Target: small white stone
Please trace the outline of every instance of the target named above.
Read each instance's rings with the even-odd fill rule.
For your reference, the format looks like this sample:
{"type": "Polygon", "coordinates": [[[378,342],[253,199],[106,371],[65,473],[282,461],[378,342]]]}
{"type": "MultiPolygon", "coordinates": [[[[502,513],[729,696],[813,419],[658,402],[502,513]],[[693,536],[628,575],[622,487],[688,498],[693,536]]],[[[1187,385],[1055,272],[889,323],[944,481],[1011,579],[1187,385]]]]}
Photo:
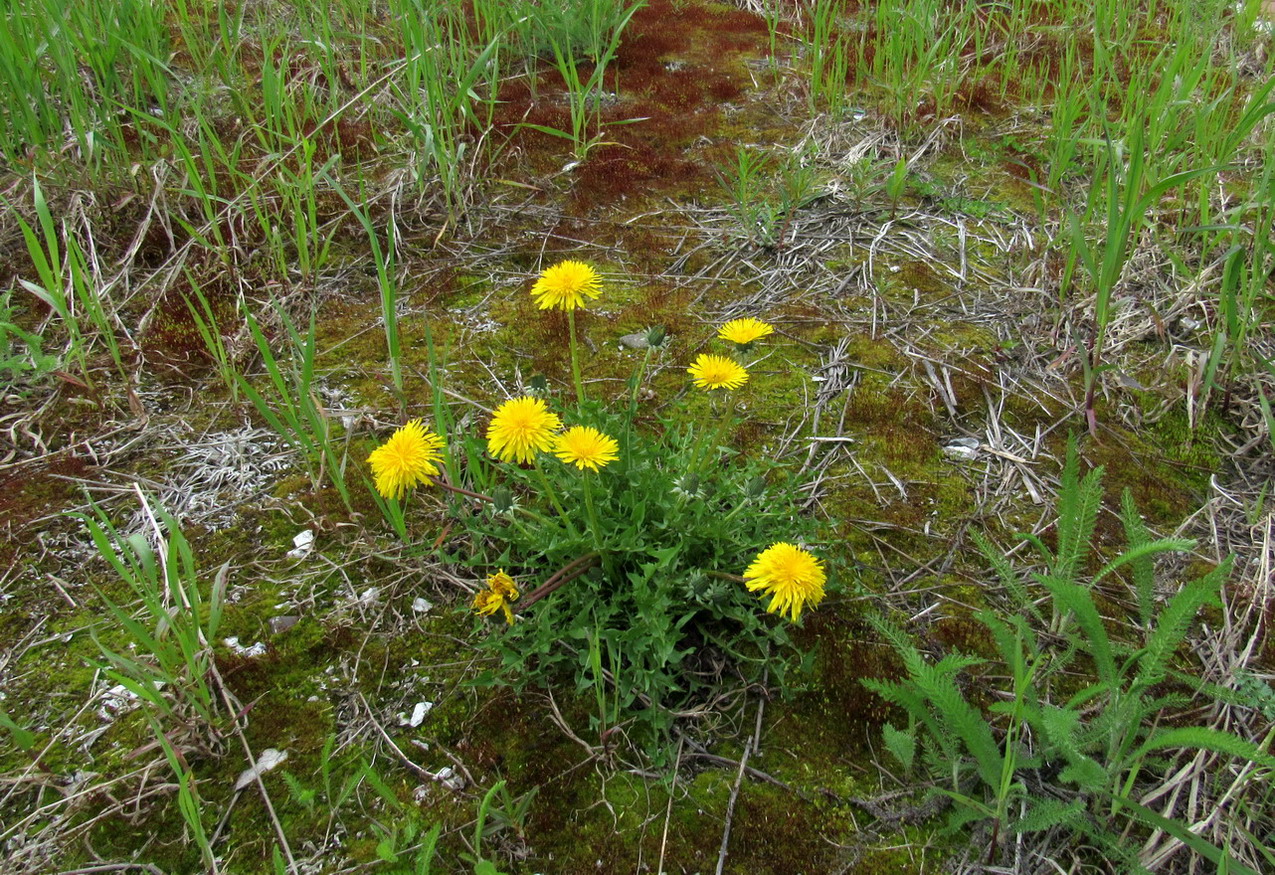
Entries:
{"type": "Polygon", "coordinates": [[[413,611],[420,613],[428,612],[434,605],[423,597],[417,597],[413,602],[412,607],[413,611]]]}
{"type": "Polygon", "coordinates": [[[306,558],[312,550],[314,541],[314,534],[312,530],[307,529],[297,534],[294,538],[294,549],[289,551],[286,555],[287,558],[296,559],[300,560],[306,558]]]}

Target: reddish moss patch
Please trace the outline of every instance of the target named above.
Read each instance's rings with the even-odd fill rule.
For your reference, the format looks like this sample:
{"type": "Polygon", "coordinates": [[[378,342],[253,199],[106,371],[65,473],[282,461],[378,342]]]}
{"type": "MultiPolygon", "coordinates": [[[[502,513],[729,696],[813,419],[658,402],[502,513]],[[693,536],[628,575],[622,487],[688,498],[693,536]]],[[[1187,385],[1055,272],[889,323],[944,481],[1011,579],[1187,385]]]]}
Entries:
{"type": "MultiPolygon", "coordinates": [[[[711,172],[697,149],[701,142],[713,140],[723,124],[723,105],[742,99],[752,83],[741,59],[765,55],[767,36],[766,23],[758,16],[736,9],[675,4],[667,0],[654,0],[635,15],[620,43],[616,59],[603,78],[602,140],[610,145],[596,145],[576,169],[572,198],[577,210],[586,210],[633,196],[647,196],[653,191],[699,191],[714,185],[711,172]]],[[[535,130],[532,125],[570,132],[571,120],[563,79],[555,69],[541,70],[534,90],[524,81],[509,82],[502,88],[495,120],[496,129],[510,138],[510,156],[535,172],[554,173],[570,158],[567,140],[535,130]]],[[[592,66],[582,62],[579,72],[583,80],[592,73],[592,66]]]]}

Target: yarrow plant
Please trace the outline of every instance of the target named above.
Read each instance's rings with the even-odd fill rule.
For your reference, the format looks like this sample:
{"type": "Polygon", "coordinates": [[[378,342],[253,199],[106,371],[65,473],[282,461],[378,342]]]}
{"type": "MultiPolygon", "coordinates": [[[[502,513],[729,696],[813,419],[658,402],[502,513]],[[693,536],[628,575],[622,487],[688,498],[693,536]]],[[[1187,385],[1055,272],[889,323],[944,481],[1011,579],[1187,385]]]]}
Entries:
{"type": "MultiPolygon", "coordinates": [[[[718,339],[735,345],[730,356],[704,352],[684,367],[696,390],[707,393],[714,412],[689,397],[685,404],[707,414],[702,419],[676,407],[657,428],[647,428],[639,400],[652,356],[668,354],[664,330],[653,329],[623,396],[610,403],[585,397],[573,330],[574,405],[564,407],[551,391],[513,398],[496,406],[482,434],[448,434],[459,468],[428,479],[475,505],[458,515],[465,533],[447,540],[453,562],[480,567],[487,580],[470,605],[490,647],[500,655],[504,670],[486,677],[491,683],[548,684],[567,676],[584,690],[606,675],[616,703],[648,741],[658,740],[677,709],[702,702],[729,681],[759,682],[765,676],[785,690],[786,670],[796,652],[786,627],[822,601],[829,580],[823,560],[797,543],[812,543],[812,523],[797,511],[797,484],[780,468],[727,446],[735,420],[735,399],[749,385],[749,370],[734,357],[774,331],[757,319],[739,319],[722,326],[718,339]]],[[[544,271],[531,290],[540,308],[574,310],[601,295],[596,270],[580,262],[565,261],[544,271]]],[[[410,489],[415,454],[385,452],[386,487],[410,489]]]]}

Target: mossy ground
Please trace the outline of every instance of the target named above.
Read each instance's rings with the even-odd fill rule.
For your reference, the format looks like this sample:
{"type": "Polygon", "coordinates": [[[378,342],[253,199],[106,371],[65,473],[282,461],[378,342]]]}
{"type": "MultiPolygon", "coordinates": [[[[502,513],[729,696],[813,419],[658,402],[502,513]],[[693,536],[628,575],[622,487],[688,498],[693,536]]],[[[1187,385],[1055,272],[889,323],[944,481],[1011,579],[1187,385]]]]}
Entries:
{"type": "MultiPolygon", "coordinates": [[[[290,457],[257,487],[231,495],[231,522],[184,519],[205,585],[229,561],[228,605],[215,648],[217,671],[242,708],[243,740],[252,751],[286,750],[287,762],[263,780],[291,851],[317,872],[390,871],[386,853],[408,823],[442,824],[441,871],[467,871],[474,817],[484,792],[502,779],[513,797],[536,794],[521,822],[494,817],[482,851],[513,872],[711,871],[729,822],[728,872],[936,872],[948,850],[932,822],[882,836],[849,800],[884,790],[879,725],[897,715],[859,681],[899,676],[901,662],[865,619],[874,610],[925,618],[915,629],[929,651],[988,654],[988,637],[971,615],[990,604],[989,573],[967,534],[974,529],[1005,545],[1017,530],[1049,529],[1043,518],[1068,434],[1081,434],[1079,366],[1058,326],[1073,315],[1054,296],[1009,289],[1011,275],[1038,266],[1040,251],[1002,242],[1038,211],[1039,122],[1001,133],[1018,108],[975,88],[957,100],[964,131],[909,174],[900,199],[887,199],[876,175],[850,200],[834,197],[844,174],[834,144],[872,131],[899,142],[909,136],[862,80],[863,121],[822,117],[808,129],[796,55],[771,56],[765,20],[728,4],[653,0],[635,16],[603,89],[620,95],[604,114],[609,140],[576,161],[562,141],[522,125],[569,127],[559,76],[542,64],[536,82],[511,78],[502,91],[493,133],[505,139],[467,233],[426,208],[405,218],[398,256],[404,398],[397,399],[387,366],[382,301],[358,227],[334,232],[331,276],[300,281],[250,260],[232,272],[205,256],[159,300],[130,354],[136,385],[88,388],[61,374],[4,399],[25,414],[0,477],[2,591],[0,708],[36,737],[29,751],[0,734],[0,773],[14,778],[0,797],[0,830],[23,871],[68,870],[105,861],[144,861],[172,873],[201,867],[177,806],[171,776],[142,712],[104,714],[101,644],[131,653],[125,633],[104,617],[102,597],[131,604],[132,594],[92,552],[82,525],[67,515],[93,498],[124,528],[137,508],[132,482],[154,495],[187,492],[177,474],[187,438],[266,424],[250,406],[230,402],[182,296],[196,276],[228,338],[242,325],[235,297],[244,286],[316,318],[317,365],[346,467],[318,485],[290,457]],[[821,483],[810,497],[837,586],[795,633],[812,658],[787,699],[766,699],[754,767],[776,780],[743,779],[728,821],[737,768],[761,699],[756,690],[697,720],[685,720],[654,771],[624,737],[592,738],[588,696],[480,684],[497,663],[474,644],[500,630],[474,622],[468,610],[474,571],[451,562],[466,548],[444,503],[423,493],[408,505],[412,547],[398,545],[365,489],[367,453],[401,415],[431,417],[430,351],[465,427],[481,430],[485,409],[542,378],[556,400],[570,397],[567,318],[537,309],[527,290],[539,266],[561,255],[588,259],[605,275],[605,296],[578,318],[589,395],[616,402],[642,355],[619,339],[659,325],[671,339],[652,359],[638,419],[642,428],[714,415],[707,397],[689,390],[685,370],[724,316],[759,315],[780,329],[757,350],[733,444],[821,483]],[[829,140],[817,173],[823,196],[777,219],[782,239],[755,246],[718,180],[740,144],[781,153],[811,136],[829,140]],[[944,451],[953,438],[972,436],[983,445],[975,461],[944,451]],[[312,554],[292,559],[293,537],[307,528],[316,536],[312,554]],[[429,777],[447,768],[466,779],[461,790],[429,777]],[[404,721],[419,701],[433,704],[419,727],[404,721]],[[330,483],[343,475],[354,499],[348,509],[330,483]],[[224,643],[231,636],[264,652],[246,656],[224,643]]],[[[1097,438],[1081,438],[1085,464],[1105,466],[1110,510],[1128,487],[1153,529],[1170,531],[1208,499],[1211,477],[1251,463],[1229,458],[1236,418],[1219,405],[1193,424],[1176,386],[1169,406],[1108,384],[1097,438]]],[[[232,790],[246,760],[229,718],[201,726],[184,711],[167,728],[192,771],[225,872],[270,872],[278,838],[257,789],[232,790]]],[[[373,162],[392,139],[354,126],[327,146],[373,162]]],[[[163,265],[175,241],[148,238],[134,255],[139,271],[163,265]]],[[[1122,368],[1137,374],[1165,345],[1128,346],[1122,368]]],[[[1096,535],[1100,548],[1119,545],[1121,529],[1108,512],[1096,535]]],[[[286,334],[269,319],[266,332],[278,350],[286,334]]]]}

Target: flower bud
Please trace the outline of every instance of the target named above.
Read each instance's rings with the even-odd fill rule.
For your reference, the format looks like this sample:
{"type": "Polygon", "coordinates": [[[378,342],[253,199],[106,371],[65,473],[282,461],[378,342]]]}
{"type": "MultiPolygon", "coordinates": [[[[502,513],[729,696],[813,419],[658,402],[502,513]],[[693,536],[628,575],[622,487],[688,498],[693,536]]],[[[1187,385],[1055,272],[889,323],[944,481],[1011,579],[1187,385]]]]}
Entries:
{"type": "Polygon", "coordinates": [[[496,513],[501,514],[509,513],[513,508],[514,504],[512,492],[508,487],[503,486],[499,486],[492,492],[493,503],[493,507],[496,513]]]}

